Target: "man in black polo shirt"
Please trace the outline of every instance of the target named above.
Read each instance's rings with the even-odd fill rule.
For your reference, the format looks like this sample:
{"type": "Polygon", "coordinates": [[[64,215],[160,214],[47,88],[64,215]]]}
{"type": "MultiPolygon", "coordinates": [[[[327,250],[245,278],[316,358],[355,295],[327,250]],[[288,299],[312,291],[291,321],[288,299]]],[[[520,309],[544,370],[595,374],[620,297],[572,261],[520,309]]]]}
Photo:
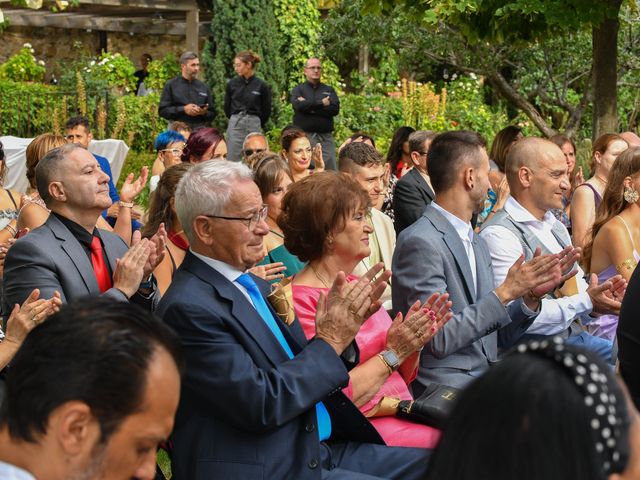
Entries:
{"type": "Polygon", "coordinates": [[[336,148],[333,136],[333,117],[338,115],[340,107],[338,96],[333,88],[320,82],[322,66],[319,58],[310,58],[306,63],[304,70],[306,81],[298,85],[292,89],[290,98],[294,111],[293,123],[307,133],[313,146],[319,142],[322,146],[322,154],[326,169],[336,170],[336,148]]]}
{"type": "Polygon", "coordinates": [[[212,99],[210,91],[207,85],[196,79],[200,67],[198,56],[192,52],[185,52],[180,56],[181,75],[169,80],[164,86],[159,105],[159,115],[170,121],[182,121],[194,128],[201,126],[209,126],[215,114],[210,110],[212,106],[212,99]]]}

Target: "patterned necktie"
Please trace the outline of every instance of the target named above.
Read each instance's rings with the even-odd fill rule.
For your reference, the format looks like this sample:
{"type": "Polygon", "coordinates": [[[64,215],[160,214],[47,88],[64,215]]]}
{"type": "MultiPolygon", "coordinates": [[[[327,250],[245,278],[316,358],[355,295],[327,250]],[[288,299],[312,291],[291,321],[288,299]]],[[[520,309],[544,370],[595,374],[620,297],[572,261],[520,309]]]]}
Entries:
{"type": "MultiPolygon", "coordinates": [[[[256,310],[269,328],[290,358],[295,357],[266,302],[260,292],[256,284],[249,274],[245,273],[237,277],[236,281],[245,288],[256,310]]],[[[323,441],[329,438],[331,434],[331,421],[330,416],[326,408],[322,402],[316,403],[316,411],[318,426],[318,432],[320,440],[323,441]]]]}
{"type": "Polygon", "coordinates": [[[112,287],[112,281],[107,266],[104,259],[102,245],[99,237],[95,236],[94,235],[90,246],[91,252],[91,261],[98,285],[101,293],[103,293],[112,287]]]}

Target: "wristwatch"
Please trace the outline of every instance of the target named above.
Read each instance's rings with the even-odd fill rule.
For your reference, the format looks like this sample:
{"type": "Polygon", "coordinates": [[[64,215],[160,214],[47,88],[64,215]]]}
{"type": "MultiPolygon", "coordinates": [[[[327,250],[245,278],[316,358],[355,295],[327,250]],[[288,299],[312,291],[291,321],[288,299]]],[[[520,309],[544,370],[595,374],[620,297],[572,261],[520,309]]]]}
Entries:
{"type": "Polygon", "coordinates": [[[389,373],[395,372],[400,366],[399,359],[397,355],[394,351],[390,350],[384,350],[378,354],[378,355],[386,365],[390,372],[389,373]]]}

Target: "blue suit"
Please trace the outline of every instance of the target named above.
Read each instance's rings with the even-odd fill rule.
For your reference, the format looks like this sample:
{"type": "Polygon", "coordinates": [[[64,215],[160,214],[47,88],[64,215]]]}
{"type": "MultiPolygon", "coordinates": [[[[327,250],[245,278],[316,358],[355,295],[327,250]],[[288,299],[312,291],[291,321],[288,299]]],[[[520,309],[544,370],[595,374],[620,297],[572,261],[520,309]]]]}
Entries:
{"type": "MultiPolygon", "coordinates": [[[[340,390],[349,380],[348,371],[341,359],[327,343],[317,338],[307,342],[297,320],[290,327],[276,320],[295,357],[290,360],[274,335],[250,302],[235,285],[189,251],[156,311],[180,336],[187,360],[187,370],[183,379],[181,397],[173,435],[173,475],[176,480],[305,479],[378,478],[419,479],[425,474],[429,450],[386,447],[372,425],[340,390]],[[333,433],[329,442],[321,443],[318,436],[315,403],[323,401],[331,415],[333,433]]],[[[269,292],[270,285],[257,277],[253,277],[264,296],[269,292]]]]}

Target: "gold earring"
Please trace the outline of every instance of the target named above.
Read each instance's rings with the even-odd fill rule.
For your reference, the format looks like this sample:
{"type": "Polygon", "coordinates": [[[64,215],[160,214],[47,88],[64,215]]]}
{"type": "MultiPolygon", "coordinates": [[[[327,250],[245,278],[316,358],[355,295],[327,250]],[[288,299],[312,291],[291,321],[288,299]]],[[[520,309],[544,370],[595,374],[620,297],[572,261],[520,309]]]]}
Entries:
{"type": "Polygon", "coordinates": [[[630,187],[625,187],[623,196],[625,201],[631,204],[637,202],[640,197],[640,195],[637,190],[634,189],[630,187]]]}

